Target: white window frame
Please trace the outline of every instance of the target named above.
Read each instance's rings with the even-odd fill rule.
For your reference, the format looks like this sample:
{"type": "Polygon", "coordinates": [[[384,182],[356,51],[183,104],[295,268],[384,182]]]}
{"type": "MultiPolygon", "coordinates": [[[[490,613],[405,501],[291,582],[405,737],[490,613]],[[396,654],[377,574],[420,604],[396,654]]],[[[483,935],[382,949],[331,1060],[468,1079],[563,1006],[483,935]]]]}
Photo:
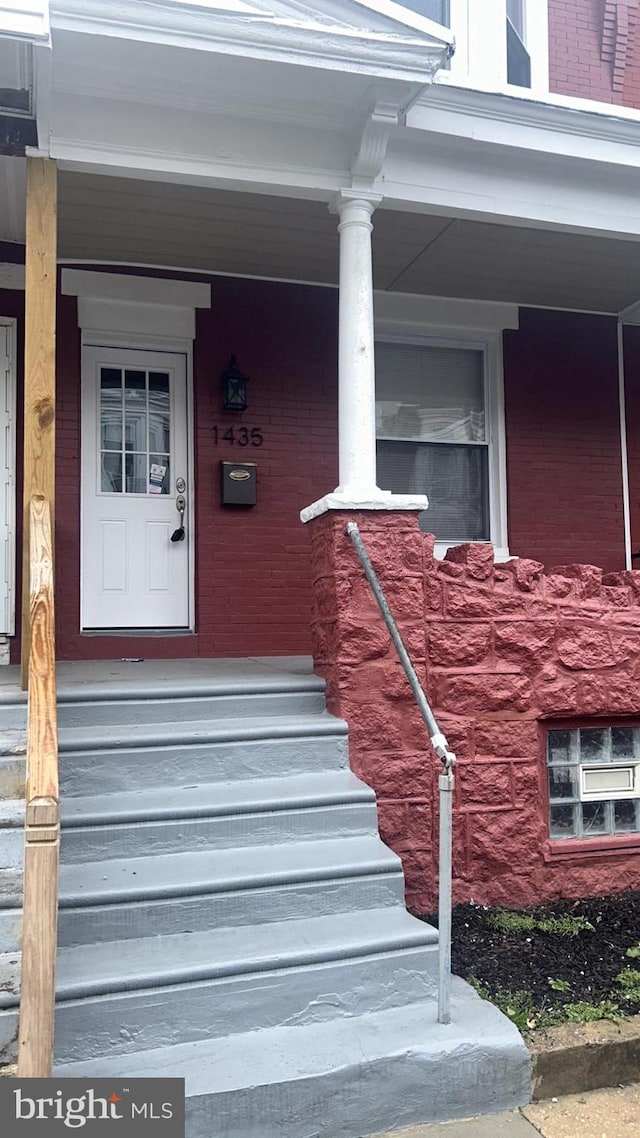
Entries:
{"type": "Polygon", "coordinates": [[[524,88],[507,83],[506,12],[506,0],[450,0],[451,29],[455,37],[456,49],[448,70],[440,70],[436,82],[494,92],[501,92],[521,98],[546,97],[549,93],[549,28],[547,3],[542,0],[525,0],[525,44],[531,60],[531,88],[524,88]]]}
{"type": "MultiPolygon", "coordinates": [[[[484,384],[486,441],[488,453],[489,540],[493,546],[496,562],[509,560],[507,521],[506,449],[504,413],[504,384],[502,332],[493,331],[479,334],[477,329],[457,329],[452,335],[432,328],[419,333],[401,333],[386,330],[385,321],[376,323],[376,342],[406,344],[428,347],[442,347],[482,351],[484,359],[484,384]]],[[[435,557],[443,559],[448,549],[467,541],[436,541],[435,557]]],[[[486,544],[486,542],[470,542],[474,544],[486,544]]],[[[425,487],[427,497],[430,489],[425,487]]]]}
{"type": "Polygon", "coordinates": [[[599,765],[582,763],[579,768],[580,775],[579,792],[580,801],[606,801],[626,799],[638,799],[640,795],[640,764],[631,762],[624,763],[608,763],[599,765]],[[612,772],[623,772],[628,775],[628,784],[626,788],[614,787],[610,785],[603,787],[588,787],[588,776],[592,773],[610,775],[612,772]]]}

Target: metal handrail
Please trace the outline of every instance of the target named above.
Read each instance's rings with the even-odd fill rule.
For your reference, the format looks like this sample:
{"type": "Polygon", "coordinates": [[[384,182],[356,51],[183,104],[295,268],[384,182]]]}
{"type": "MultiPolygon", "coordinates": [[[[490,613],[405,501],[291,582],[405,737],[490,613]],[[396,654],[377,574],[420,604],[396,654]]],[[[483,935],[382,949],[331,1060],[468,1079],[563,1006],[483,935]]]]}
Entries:
{"type": "Polygon", "coordinates": [[[438,898],[439,926],[439,962],[438,1023],[445,1024],[451,1023],[451,921],[452,899],[452,809],[455,781],[453,772],[456,762],[456,755],[450,751],[446,737],[440,730],[389,606],[356,523],[348,522],[346,532],[354,545],[366,577],[397,652],[429,735],[432,747],[445,768],[438,779],[440,798],[438,898]]]}

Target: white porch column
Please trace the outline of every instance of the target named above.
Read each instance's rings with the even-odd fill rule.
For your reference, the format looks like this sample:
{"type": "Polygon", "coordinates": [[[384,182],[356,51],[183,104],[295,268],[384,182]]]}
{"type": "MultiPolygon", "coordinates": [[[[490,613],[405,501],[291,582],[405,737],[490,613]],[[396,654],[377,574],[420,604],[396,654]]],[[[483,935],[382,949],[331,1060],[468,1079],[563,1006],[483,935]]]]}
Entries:
{"type": "Polygon", "coordinates": [[[331,509],[348,509],[421,510],[427,507],[427,497],[415,495],[394,495],[376,485],[375,356],[371,233],[374,228],[370,217],[381,200],[379,195],[353,190],[343,190],[333,208],[339,214],[340,254],[339,283],[338,420],[339,442],[339,484],[336,490],[301,511],[301,521],[306,522],[331,509]]]}
{"type": "Polygon", "coordinates": [[[338,227],[340,236],[338,381],[339,385],[339,486],[336,493],[349,497],[366,499],[380,494],[376,484],[375,371],[373,293],[371,235],[373,228],[371,217],[380,198],[347,196],[343,194],[336,207],[340,219],[338,227]]]}

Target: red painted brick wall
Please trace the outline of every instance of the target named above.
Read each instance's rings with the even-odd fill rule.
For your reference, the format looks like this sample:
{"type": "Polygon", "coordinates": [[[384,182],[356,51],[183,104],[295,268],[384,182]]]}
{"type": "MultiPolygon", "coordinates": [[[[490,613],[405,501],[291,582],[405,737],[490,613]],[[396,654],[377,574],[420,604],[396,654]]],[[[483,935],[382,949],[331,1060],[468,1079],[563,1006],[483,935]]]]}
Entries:
{"type": "Polygon", "coordinates": [[[560,312],[521,309],[519,330],[504,333],[505,400],[509,534],[510,551],[513,555],[531,557],[550,565],[569,562],[590,562],[609,570],[624,569],[624,542],[616,321],[612,318],[560,312]]]}
{"type": "MultiPolygon", "coordinates": [[[[298,522],[299,509],[332,488],[337,482],[336,363],[336,291],[220,277],[213,282],[213,310],[198,313],[194,361],[197,480],[197,635],[138,639],[79,635],[80,338],[73,298],[59,297],[58,342],[57,474],[58,642],[61,658],[108,658],[137,655],[168,657],[308,652],[310,601],[308,530],[298,522]],[[259,467],[259,504],[253,511],[225,511],[219,505],[218,462],[240,453],[235,447],[214,445],[212,426],[241,422],[263,428],[265,445],[250,452],[259,467]],[[248,411],[238,418],[219,412],[218,377],[234,351],[250,377],[248,411]]],[[[584,560],[615,570],[624,566],[614,320],[523,309],[520,330],[505,335],[505,376],[510,542],[512,552],[552,564],[584,560]]],[[[23,294],[4,293],[3,313],[22,312],[23,294]]]]}
{"type": "Polygon", "coordinates": [[[308,531],[299,521],[299,510],[335,486],[337,479],[337,295],[335,290],[224,278],[212,281],[212,310],[198,312],[194,360],[197,557],[196,566],[197,635],[193,636],[130,638],[79,635],[80,557],[80,338],[74,297],[59,297],[57,343],[57,505],[56,516],[57,642],[59,658],[178,657],[309,653],[310,576],[308,531]],[[219,460],[242,457],[258,463],[258,506],[244,511],[223,509],[219,501],[219,460]],[[241,415],[225,415],[220,409],[219,378],[234,352],[249,377],[249,409],[241,415]],[[260,426],[265,445],[248,451],[226,443],[215,446],[212,427],[260,426]]]}
{"type": "Polygon", "coordinates": [[[625,43],[621,37],[618,44],[617,71],[619,78],[619,90],[614,87],[614,63],[612,59],[602,59],[603,31],[606,0],[549,0],[549,42],[550,88],[552,92],[633,107],[640,107],[640,11],[636,0],[617,0],[609,6],[612,12],[618,6],[629,21],[630,33],[625,43]],[[619,47],[627,47],[622,53],[619,47]]]}
{"type": "MultiPolygon", "coordinates": [[[[454,899],[513,906],[640,887],[640,835],[549,842],[545,746],[547,725],[583,721],[637,722],[640,715],[637,644],[640,627],[640,572],[604,575],[592,566],[566,566],[545,577],[542,564],[526,559],[494,567],[491,546],[461,546],[440,563],[433,559],[431,538],[420,533],[413,515],[365,513],[355,516],[421,680],[457,756],[454,832],[454,899]]],[[[422,913],[433,912],[436,902],[439,762],[433,754],[409,688],[344,527],[354,516],[343,512],[311,522],[314,593],[314,654],[317,669],[327,678],[330,710],[348,720],[352,769],[377,791],[382,838],[403,858],[409,906],[422,913]]]]}

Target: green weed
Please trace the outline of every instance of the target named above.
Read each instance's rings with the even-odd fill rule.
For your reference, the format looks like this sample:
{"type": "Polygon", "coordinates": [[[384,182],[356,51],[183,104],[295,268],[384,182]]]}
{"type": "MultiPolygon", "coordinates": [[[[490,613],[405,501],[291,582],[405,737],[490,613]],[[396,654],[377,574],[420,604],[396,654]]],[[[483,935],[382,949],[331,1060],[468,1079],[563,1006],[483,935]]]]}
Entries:
{"type": "Polygon", "coordinates": [[[610,1000],[606,999],[595,1005],[582,1001],[574,1004],[567,1004],[563,1006],[562,1011],[564,1015],[562,1022],[566,1020],[576,1023],[585,1023],[603,1020],[619,1021],[621,1017],[619,1005],[610,1000]]]}
{"type": "Polygon", "coordinates": [[[594,925],[582,916],[565,915],[561,917],[538,918],[526,913],[519,913],[498,908],[488,913],[487,920],[490,926],[500,932],[507,933],[539,931],[549,935],[554,935],[566,937],[574,937],[585,931],[595,931],[594,925]]]}
{"type": "Polygon", "coordinates": [[[555,991],[568,992],[571,990],[571,986],[569,982],[565,980],[548,977],[548,983],[550,988],[555,991]]]}
{"type": "Polygon", "coordinates": [[[534,917],[528,914],[513,912],[499,908],[487,914],[487,923],[496,930],[504,933],[533,931],[536,927],[536,921],[534,917]]]}
{"type": "Polygon", "coordinates": [[[640,971],[633,968],[627,967],[616,976],[615,980],[622,990],[621,997],[623,1000],[634,1003],[640,1003],[640,971]]]}

